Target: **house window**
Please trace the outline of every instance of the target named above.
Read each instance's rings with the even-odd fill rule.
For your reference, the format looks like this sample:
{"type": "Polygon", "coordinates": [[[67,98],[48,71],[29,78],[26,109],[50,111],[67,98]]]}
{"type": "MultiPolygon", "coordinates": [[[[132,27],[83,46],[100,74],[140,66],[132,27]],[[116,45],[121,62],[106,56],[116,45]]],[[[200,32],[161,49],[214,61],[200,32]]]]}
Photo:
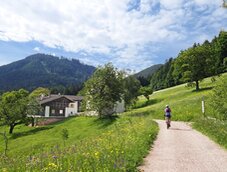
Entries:
{"type": "Polygon", "coordinates": [[[62,114],[63,114],[63,110],[60,110],[59,113],[62,114]]]}
{"type": "Polygon", "coordinates": [[[52,109],[51,112],[51,114],[55,114],[55,109],[52,109]]]}

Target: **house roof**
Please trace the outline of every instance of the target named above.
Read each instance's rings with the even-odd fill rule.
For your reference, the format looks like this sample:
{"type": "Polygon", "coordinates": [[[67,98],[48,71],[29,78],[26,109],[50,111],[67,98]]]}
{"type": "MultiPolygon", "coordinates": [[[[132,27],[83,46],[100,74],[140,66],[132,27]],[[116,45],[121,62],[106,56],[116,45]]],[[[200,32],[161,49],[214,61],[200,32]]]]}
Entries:
{"type": "Polygon", "coordinates": [[[81,96],[66,95],[60,95],[52,94],[50,95],[39,99],[40,103],[40,104],[44,104],[55,100],[61,98],[65,98],[71,101],[72,102],[76,101],[80,101],[84,98],[81,96]]]}

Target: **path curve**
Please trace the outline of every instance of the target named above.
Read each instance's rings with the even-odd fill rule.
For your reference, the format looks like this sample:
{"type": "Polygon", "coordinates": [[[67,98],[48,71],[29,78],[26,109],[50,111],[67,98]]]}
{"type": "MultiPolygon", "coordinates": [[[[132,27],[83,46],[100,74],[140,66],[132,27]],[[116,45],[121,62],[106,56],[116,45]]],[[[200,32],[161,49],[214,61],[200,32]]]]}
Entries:
{"type": "Polygon", "coordinates": [[[187,124],[183,122],[172,122],[169,130],[166,129],[165,121],[159,120],[155,120],[159,124],[160,130],[157,139],[155,142],[153,147],[149,154],[145,159],[143,165],[139,167],[140,171],[149,172],[227,172],[227,151],[225,150],[205,136],[193,129],[187,124]]]}

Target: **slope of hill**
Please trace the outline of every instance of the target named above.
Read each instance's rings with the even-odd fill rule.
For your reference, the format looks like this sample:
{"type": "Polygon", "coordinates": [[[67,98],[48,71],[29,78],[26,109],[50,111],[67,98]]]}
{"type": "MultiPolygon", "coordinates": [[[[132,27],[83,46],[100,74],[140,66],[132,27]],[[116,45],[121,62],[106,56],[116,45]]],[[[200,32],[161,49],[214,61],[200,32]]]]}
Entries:
{"type": "MultiPolygon", "coordinates": [[[[48,169],[50,170],[59,168],[62,171],[70,169],[74,171],[101,171],[105,168],[108,171],[136,171],[136,167],[150,148],[151,141],[153,142],[158,131],[157,127],[152,121],[153,118],[163,119],[163,110],[166,104],[169,104],[172,109],[173,120],[192,121],[199,127],[199,130],[208,135],[220,144],[227,148],[227,137],[226,133],[227,129],[227,121],[210,120],[203,117],[201,110],[201,101],[203,96],[206,103],[206,115],[213,117],[213,112],[208,105],[210,93],[215,85],[219,83],[219,77],[215,83],[211,82],[211,78],[207,78],[201,84],[201,90],[196,93],[195,88],[186,88],[185,84],[154,92],[150,97],[149,102],[141,96],[137,104],[137,108],[118,116],[118,118],[110,118],[101,120],[96,117],[83,117],[69,118],[58,123],[47,126],[34,128],[21,125],[16,127],[14,135],[8,135],[9,140],[8,149],[8,158],[1,161],[3,154],[0,154],[0,167],[6,168],[9,171],[19,171],[25,171],[29,169],[33,169],[33,171],[45,171],[42,169],[48,169]],[[62,139],[62,131],[66,127],[69,133],[69,137],[65,144],[62,139]],[[209,123],[205,123],[198,122],[201,118],[209,123]]],[[[4,139],[0,136],[0,152],[4,152],[4,139]]],[[[7,128],[0,125],[0,133],[3,133],[7,128]]],[[[227,79],[227,73],[222,75],[222,79],[227,79]]]]}
{"type": "Polygon", "coordinates": [[[142,77],[147,78],[153,74],[155,72],[163,65],[161,64],[156,64],[158,65],[154,65],[143,70],[135,74],[134,76],[138,78],[138,77],[142,77]]]}
{"type": "Polygon", "coordinates": [[[0,67],[0,90],[4,90],[4,91],[16,89],[23,88],[30,90],[41,86],[44,87],[65,86],[79,84],[83,83],[94,71],[95,67],[83,64],[78,60],[74,59],[70,60],[65,58],[61,58],[49,55],[41,54],[36,54],[29,56],[22,60],[17,61],[10,64],[6,65],[0,67]]]}

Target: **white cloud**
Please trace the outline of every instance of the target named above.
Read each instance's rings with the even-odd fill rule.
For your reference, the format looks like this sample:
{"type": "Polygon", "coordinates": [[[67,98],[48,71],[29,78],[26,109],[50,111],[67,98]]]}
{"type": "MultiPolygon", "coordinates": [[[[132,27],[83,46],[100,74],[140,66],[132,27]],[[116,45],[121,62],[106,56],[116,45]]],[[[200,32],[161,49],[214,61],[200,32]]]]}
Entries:
{"type": "MultiPolygon", "coordinates": [[[[152,44],[161,43],[173,43],[176,41],[183,41],[190,38],[194,32],[199,33],[201,25],[206,19],[208,23],[213,23],[214,27],[221,27],[222,23],[214,21],[214,18],[222,17],[226,12],[219,12],[219,0],[208,1],[206,0],[193,0],[189,1],[185,0],[141,0],[139,6],[139,10],[128,11],[128,2],[137,0],[119,0],[115,1],[111,0],[43,0],[12,0],[1,2],[0,11],[0,40],[12,40],[20,42],[35,40],[53,48],[62,47],[64,50],[76,52],[81,51],[89,53],[102,53],[106,55],[110,54],[116,62],[127,64],[130,62],[130,64],[138,63],[138,59],[140,59],[139,63],[144,66],[149,66],[152,61],[146,54],[141,52],[142,47],[152,44]],[[193,18],[196,16],[192,10],[192,6],[201,7],[208,6],[218,10],[209,17],[193,18]],[[198,30],[194,31],[191,25],[190,33],[187,24],[196,25],[198,30]],[[113,49],[120,49],[111,55],[113,49]],[[159,4],[162,9],[157,9],[159,4]]],[[[150,54],[150,58],[155,57],[158,49],[150,54]]],[[[93,61],[86,58],[84,61],[93,61]]],[[[223,27],[227,27],[226,23],[223,27]]]]}
{"type": "Polygon", "coordinates": [[[38,47],[36,47],[32,50],[39,52],[40,50],[40,48],[38,47]]]}

